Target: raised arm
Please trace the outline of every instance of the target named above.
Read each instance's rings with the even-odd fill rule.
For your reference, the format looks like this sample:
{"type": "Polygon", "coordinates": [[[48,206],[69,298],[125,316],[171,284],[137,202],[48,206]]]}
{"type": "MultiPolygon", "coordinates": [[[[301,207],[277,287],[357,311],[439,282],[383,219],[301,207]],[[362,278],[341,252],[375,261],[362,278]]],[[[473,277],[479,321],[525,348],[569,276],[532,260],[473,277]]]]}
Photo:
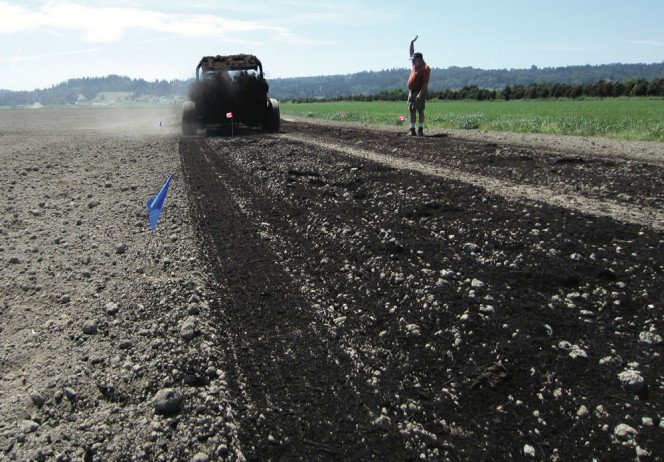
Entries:
{"type": "Polygon", "coordinates": [[[418,36],[414,36],[416,37],[410,42],[410,46],[409,50],[410,54],[409,57],[412,57],[415,52],[414,46],[414,42],[417,40],[418,36]]]}

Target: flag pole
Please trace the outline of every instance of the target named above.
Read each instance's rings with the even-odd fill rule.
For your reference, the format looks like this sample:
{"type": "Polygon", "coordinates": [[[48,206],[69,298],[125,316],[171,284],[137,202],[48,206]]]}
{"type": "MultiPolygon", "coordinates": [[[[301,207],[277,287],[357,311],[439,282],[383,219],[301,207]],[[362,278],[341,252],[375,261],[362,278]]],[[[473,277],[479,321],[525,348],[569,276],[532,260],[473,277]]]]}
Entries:
{"type": "Polygon", "coordinates": [[[150,249],[151,246],[154,241],[154,238],[155,234],[153,233],[149,233],[148,242],[148,243],[144,251],[143,258],[142,258],[138,268],[135,269],[138,271],[143,273],[141,274],[145,274],[145,262],[149,253],[150,249]]]}

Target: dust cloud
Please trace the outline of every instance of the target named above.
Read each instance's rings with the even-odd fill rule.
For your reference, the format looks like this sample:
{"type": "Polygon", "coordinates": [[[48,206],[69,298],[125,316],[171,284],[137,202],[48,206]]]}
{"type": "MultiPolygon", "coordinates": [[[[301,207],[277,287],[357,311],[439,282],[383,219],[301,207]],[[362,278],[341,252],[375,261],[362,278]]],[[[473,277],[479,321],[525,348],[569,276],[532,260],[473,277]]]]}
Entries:
{"type": "Polygon", "coordinates": [[[26,134],[33,133],[37,134],[43,131],[52,133],[65,130],[69,133],[77,131],[87,131],[136,137],[175,134],[179,134],[180,130],[181,110],[180,105],[173,104],[147,107],[131,107],[113,106],[46,109],[14,109],[0,112],[1,131],[12,133],[20,132],[26,134]]]}
{"type": "Polygon", "coordinates": [[[190,89],[189,97],[196,105],[196,110],[204,123],[209,124],[217,124],[226,122],[226,114],[231,112],[234,119],[247,125],[260,125],[265,115],[266,97],[269,87],[268,83],[257,74],[245,71],[218,72],[211,78],[194,81],[190,89]]]}

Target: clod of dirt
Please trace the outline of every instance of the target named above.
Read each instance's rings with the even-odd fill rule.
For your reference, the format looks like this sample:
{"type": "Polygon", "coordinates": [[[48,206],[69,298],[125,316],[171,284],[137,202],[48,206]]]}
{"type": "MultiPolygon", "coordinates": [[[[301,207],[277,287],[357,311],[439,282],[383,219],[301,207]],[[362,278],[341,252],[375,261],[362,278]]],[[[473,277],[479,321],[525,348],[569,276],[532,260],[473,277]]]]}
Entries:
{"type": "Polygon", "coordinates": [[[158,391],[154,397],[152,403],[157,414],[160,414],[170,416],[177,414],[180,410],[183,400],[182,394],[178,390],[167,388],[158,391]]]}

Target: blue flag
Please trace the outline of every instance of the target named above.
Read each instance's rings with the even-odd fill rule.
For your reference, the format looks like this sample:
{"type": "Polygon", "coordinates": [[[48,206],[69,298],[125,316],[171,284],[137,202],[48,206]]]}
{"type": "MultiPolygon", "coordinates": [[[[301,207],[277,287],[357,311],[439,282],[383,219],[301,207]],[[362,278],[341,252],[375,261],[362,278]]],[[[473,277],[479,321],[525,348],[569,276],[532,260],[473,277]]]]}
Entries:
{"type": "Polygon", "coordinates": [[[150,229],[154,231],[163,208],[167,193],[168,189],[173,173],[171,173],[160,190],[159,193],[152,197],[147,201],[147,208],[149,215],[150,229]]]}

